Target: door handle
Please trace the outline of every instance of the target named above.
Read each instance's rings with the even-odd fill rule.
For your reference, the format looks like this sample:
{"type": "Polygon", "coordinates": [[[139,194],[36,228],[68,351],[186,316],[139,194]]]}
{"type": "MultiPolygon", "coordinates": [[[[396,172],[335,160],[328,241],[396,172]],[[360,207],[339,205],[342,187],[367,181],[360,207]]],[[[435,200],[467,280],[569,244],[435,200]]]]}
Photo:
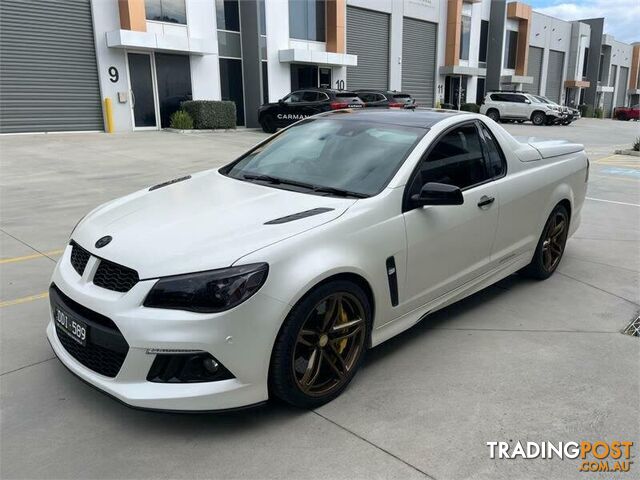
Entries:
{"type": "Polygon", "coordinates": [[[487,206],[491,204],[495,201],[495,198],[484,195],[484,196],[481,197],[479,202],[478,202],[477,206],[481,208],[487,206]]]}

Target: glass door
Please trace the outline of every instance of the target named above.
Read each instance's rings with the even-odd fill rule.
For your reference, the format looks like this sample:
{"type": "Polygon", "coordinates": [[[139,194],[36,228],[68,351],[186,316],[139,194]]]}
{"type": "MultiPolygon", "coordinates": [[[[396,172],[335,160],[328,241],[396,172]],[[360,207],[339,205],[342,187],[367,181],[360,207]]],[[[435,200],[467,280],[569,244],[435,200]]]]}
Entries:
{"type": "Polygon", "coordinates": [[[156,102],[154,92],[154,83],[152,63],[152,58],[151,54],[136,53],[127,53],[131,94],[131,106],[133,111],[134,125],[134,129],[157,129],[156,102]]]}

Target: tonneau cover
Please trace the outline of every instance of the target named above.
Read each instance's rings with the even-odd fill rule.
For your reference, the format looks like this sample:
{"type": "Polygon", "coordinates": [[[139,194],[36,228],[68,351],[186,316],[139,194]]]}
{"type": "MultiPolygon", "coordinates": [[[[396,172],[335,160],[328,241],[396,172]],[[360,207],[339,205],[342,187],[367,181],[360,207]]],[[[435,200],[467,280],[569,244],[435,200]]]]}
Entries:
{"type": "MultiPolygon", "coordinates": [[[[548,158],[582,151],[584,148],[583,144],[572,143],[565,140],[543,139],[534,137],[520,137],[516,139],[521,143],[525,143],[537,150],[542,158],[548,158]]],[[[533,158],[528,161],[534,160],[533,158]]]]}

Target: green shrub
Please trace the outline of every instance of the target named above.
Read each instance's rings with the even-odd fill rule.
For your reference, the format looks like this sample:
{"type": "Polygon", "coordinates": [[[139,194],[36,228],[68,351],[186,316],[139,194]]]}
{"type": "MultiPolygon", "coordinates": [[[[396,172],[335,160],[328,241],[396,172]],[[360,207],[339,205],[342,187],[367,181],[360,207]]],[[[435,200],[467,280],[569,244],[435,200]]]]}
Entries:
{"type": "Polygon", "coordinates": [[[640,151],[640,137],[637,137],[634,142],[633,145],[632,149],[635,151],[640,151]]]}
{"type": "Polygon", "coordinates": [[[480,109],[480,108],[477,104],[473,103],[465,103],[461,105],[460,110],[462,111],[466,111],[475,113],[479,113],[480,109]]]}
{"type": "Polygon", "coordinates": [[[602,119],[604,117],[604,113],[602,108],[598,107],[596,107],[593,112],[593,117],[596,118],[602,119]]]}
{"type": "Polygon", "coordinates": [[[193,100],[191,101],[186,101],[181,104],[182,109],[188,113],[193,120],[195,129],[236,129],[236,107],[234,102],[225,101],[193,100]]]}
{"type": "Polygon", "coordinates": [[[192,119],[190,115],[186,111],[182,110],[178,110],[171,115],[170,120],[170,127],[176,129],[185,130],[194,128],[194,124],[192,119]]]}
{"type": "Polygon", "coordinates": [[[578,107],[580,111],[582,117],[589,118],[593,117],[593,107],[587,104],[583,104],[578,107]]]}

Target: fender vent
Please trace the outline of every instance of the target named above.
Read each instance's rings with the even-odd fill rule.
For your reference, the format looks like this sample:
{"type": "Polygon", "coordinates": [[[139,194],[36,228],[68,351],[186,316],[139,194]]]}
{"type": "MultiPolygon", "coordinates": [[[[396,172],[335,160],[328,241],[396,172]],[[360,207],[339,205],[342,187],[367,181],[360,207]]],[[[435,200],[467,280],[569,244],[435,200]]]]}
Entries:
{"type": "Polygon", "coordinates": [[[636,319],[632,320],[629,324],[622,332],[624,334],[637,337],[640,337],[640,317],[639,315],[636,319]]]}
{"type": "Polygon", "coordinates": [[[328,212],[334,210],[333,208],[316,208],[310,210],[304,211],[294,214],[278,218],[265,222],[265,225],[270,225],[286,223],[297,220],[320,214],[328,212]]]}
{"type": "Polygon", "coordinates": [[[394,307],[398,305],[398,293],[397,274],[395,260],[393,256],[387,258],[386,263],[386,267],[389,285],[390,297],[391,303],[394,307]]]}
{"type": "Polygon", "coordinates": [[[163,187],[167,186],[183,181],[187,180],[191,178],[191,175],[186,175],[188,176],[185,176],[170,180],[150,187],[148,191],[151,191],[159,189],[163,187]]]}

